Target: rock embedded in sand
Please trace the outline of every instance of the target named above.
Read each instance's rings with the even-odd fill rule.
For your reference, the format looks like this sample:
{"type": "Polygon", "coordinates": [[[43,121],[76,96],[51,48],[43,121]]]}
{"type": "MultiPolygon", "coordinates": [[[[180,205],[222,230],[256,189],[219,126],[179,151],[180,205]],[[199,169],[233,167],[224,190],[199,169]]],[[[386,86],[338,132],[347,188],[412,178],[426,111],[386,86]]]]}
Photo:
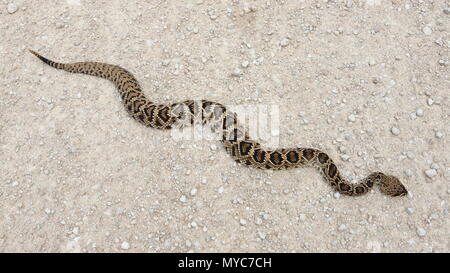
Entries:
{"type": "Polygon", "coordinates": [[[7,11],[9,14],[13,14],[14,13],[18,10],[18,6],[17,5],[13,3],[9,3],[7,6],[7,11]]]}
{"type": "Polygon", "coordinates": [[[128,242],[124,241],[121,245],[121,249],[126,250],[128,250],[130,248],[130,244],[128,242]]]}
{"type": "Polygon", "coordinates": [[[436,176],[437,175],[437,171],[434,169],[427,169],[429,170],[425,170],[425,174],[430,178],[432,178],[436,176]]]}
{"type": "Polygon", "coordinates": [[[422,228],[417,228],[416,232],[419,237],[424,237],[426,234],[426,230],[422,228]]]}
{"type": "Polygon", "coordinates": [[[400,134],[400,130],[396,127],[392,127],[391,129],[391,133],[396,136],[398,136],[400,134]]]}
{"type": "Polygon", "coordinates": [[[280,45],[283,47],[287,47],[285,46],[289,45],[289,40],[286,38],[284,38],[284,39],[280,41],[280,45]]]}
{"type": "Polygon", "coordinates": [[[405,175],[409,177],[410,177],[414,174],[413,173],[411,169],[406,169],[404,172],[405,175]]]}
{"type": "Polygon", "coordinates": [[[425,26],[422,30],[425,35],[430,35],[432,34],[432,30],[429,26],[425,26]]]}

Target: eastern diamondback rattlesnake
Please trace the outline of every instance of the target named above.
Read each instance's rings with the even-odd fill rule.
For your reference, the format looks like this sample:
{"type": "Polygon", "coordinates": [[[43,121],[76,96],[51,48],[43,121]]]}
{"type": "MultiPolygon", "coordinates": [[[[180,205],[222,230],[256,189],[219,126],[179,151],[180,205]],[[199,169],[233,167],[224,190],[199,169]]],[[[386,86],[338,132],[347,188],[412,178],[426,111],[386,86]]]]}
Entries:
{"type": "Polygon", "coordinates": [[[325,179],[333,188],[341,193],[352,196],[358,196],[367,193],[374,185],[378,185],[383,193],[392,196],[403,196],[407,194],[407,190],[396,177],[387,175],[380,172],[375,172],[363,179],[358,183],[350,183],[342,177],[332,159],[325,153],[319,150],[310,148],[299,148],[268,150],[263,149],[260,144],[250,138],[247,131],[238,122],[236,114],[226,109],[222,104],[206,100],[199,102],[191,100],[170,104],[156,104],[148,100],[144,95],[138,82],[130,72],[118,66],[97,62],[57,63],[46,58],[33,51],[30,51],[41,60],[52,67],[74,73],[82,73],[108,79],[115,84],[122,98],[126,108],[133,118],[146,126],[159,129],[167,129],[187,125],[191,125],[200,120],[202,124],[210,124],[212,131],[222,134],[222,142],[226,150],[236,161],[247,165],[264,169],[285,169],[304,166],[313,166],[318,168],[325,179]]]}

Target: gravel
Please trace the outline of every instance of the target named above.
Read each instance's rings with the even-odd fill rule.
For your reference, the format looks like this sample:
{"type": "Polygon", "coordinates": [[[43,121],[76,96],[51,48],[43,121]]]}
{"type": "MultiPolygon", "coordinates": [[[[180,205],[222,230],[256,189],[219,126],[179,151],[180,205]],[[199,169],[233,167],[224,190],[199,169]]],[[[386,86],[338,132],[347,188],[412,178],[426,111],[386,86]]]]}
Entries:
{"type": "Polygon", "coordinates": [[[429,169],[425,170],[426,177],[427,175],[429,178],[433,178],[433,177],[437,176],[437,171],[434,169],[429,169]]]}
{"type": "Polygon", "coordinates": [[[128,242],[124,241],[123,243],[122,241],[121,248],[121,249],[126,250],[128,250],[130,248],[130,244],[128,242]]]}
{"type": "Polygon", "coordinates": [[[424,113],[424,111],[423,110],[419,108],[419,109],[416,110],[416,114],[418,117],[422,117],[424,113]]]}
{"type": "Polygon", "coordinates": [[[350,114],[348,117],[348,119],[351,123],[352,122],[356,121],[356,116],[354,114],[350,114]]]}
{"type": "Polygon", "coordinates": [[[427,26],[425,26],[422,30],[425,35],[431,35],[433,31],[432,31],[431,27],[427,26]]]}
{"type": "Polygon", "coordinates": [[[17,5],[13,3],[9,3],[7,6],[7,11],[9,14],[13,14],[14,13],[18,10],[18,6],[17,5]]]}
{"type": "Polygon", "coordinates": [[[421,228],[417,228],[416,232],[419,237],[424,237],[427,233],[425,229],[421,228]]]}
{"type": "Polygon", "coordinates": [[[410,169],[406,169],[405,168],[404,173],[407,177],[412,177],[413,173],[414,172],[410,169]]]}
{"type": "Polygon", "coordinates": [[[396,127],[392,127],[391,129],[391,133],[396,136],[400,135],[400,130],[396,127]]]}
{"type": "Polygon", "coordinates": [[[284,47],[288,46],[290,42],[289,39],[285,38],[281,40],[280,43],[281,46],[284,47]]]}
{"type": "Polygon", "coordinates": [[[101,2],[73,0],[48,2],[7,0],[2,4],[2,57],[0,91],[0,205],[3,217],[0,223],[0,252],[127,252],[265,252],[450,252],[448,241],[442,239],[442,234],[450,234],[448,222],[449,203],[448,128],[448,4],[444,1],[382,1],[295,1],[128,1],[105,10],[101,2]],[[393,198],[383,195],[377,188],[361,198],[336,193],[313,167],[276,171],[249,168],[233,161],[218,140],[180,140],[173,137],[173,132],[146,128],[128,116],[112,83],[100,79],[58,71],[42,64],[26,50],[35,49],[50,58],[64,62],[95,60],[120,65],[135,75],[149,100],[168,103],[190,99],[209,99],[228,105],[273,105],[279,108],[278,126],[267,131],[277,131],[276,143],[261,143],[269,148],[310,147],[325,151],[335,162],[343,178],[356,183],[372,172],[381,171],[398,177],[413,196],[393,198]]]}

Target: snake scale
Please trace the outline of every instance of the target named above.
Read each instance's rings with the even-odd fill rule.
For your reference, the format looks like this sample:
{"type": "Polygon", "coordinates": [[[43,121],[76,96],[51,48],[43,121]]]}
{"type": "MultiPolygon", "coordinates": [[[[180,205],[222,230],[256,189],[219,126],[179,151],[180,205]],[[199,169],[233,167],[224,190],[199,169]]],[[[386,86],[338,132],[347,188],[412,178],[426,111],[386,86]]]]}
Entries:
{"type": "Polygon", "coordinates": [[[170,104],[157,104],[148,100],[145,96],[138,82],[132,74],[119,66],[96,62],[58,63],[44,57],[34,51],[29,51],[45,63],[52,67],[74,73],[81,73],[108,79],[116,85],[125,106],[130,115],[136,120],[146,126],[158,129],[169,129],[191,125],[199,121],[203,124],[209,124],[213,132],[222,134],[221,141],[227,151],[237,162],[258,168],[279,170],[305,166],[317,167],[326,181],[338,192],[352,196],[358,196],[366,194],[376,184],[382,193],[391,196],[406,196],[407,191],[398,178],[375,171],[357,183],[351,183],[341,176],[334,162],[325,152],[311,148],[297,148],[269,150],[263,149],[261,144],[251,139],[246,129],[239,124],[236,114],[228,110],[222,104],[206,100],[198,101],[191,100],[170,104]]]}

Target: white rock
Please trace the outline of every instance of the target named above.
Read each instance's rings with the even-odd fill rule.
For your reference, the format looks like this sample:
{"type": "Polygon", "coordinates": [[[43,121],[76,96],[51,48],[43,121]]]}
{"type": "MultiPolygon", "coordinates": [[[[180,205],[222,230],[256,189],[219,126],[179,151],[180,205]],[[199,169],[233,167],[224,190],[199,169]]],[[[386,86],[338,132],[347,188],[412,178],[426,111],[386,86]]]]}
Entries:
{"type": "Polygon", "coordinates": [[[280,41],[280,45],[283,47],[285,47],[289,44],[289,40],[286,38],[284,38],[284,39],[280,41]]]}
{"type": "Polygon", "coordinates": [[[187,200],[185,195],[182,195],[179,200],[184,203],[187,201],[187,200]]]}
{"type": "Polygon", "coordinates": [[[416,111],[416,115],[420,117],[422,117],[424,113],[422,109],[417,109],[416,111]]]}
{"type": "Polygon", "coordinates": [[[197,190],[198,189],[194,188],[190,191],[191,196],[195,196],[197,192],[197,190]]]}
{"type": "Polygon", "coordinates": [[[17,5],[13,3],[9,3],[7,6],[7,11],[10,15],[11,14],[15,13],[18,9],[17,5]]]}
{"type": "Polygon", "coordinates": [[[433,163],[430,165],[431,169],[439,170],[437,169],[439,169],[439,165],[437,163],[433,163]]]}
{"type": "Polygon", "coordinates": [[[346,2],[346,6],[347,8],[351,8],[353,6],[353,2],[351,0],[347,0],[346,2]]]}
{"type": "Polygon", "coordinates": [[[170,64],[171,60],[169,59],[166,59],[162,60],[161,64],[164,66],[168,66],[170,64]]]}
{"type": "Polygon", "coordinates": [[[340,154],[341,159],[345,161],[348,161],[350,157],[350,156],[346,154],[342,154],[341,156],[340,154]]]}
{"type": "Polygon", "coordinates": [[[448,15],[450,14],[450,7],[446,7],[448,8],[444,8],[443,12],[448,15]]]}
{"type": "Polygon", "coordinates": [[[218,189],[218,193],[221,194],[224,192],[224,189],[225,188],[221,187],[218,189]]]}
{"type": "Polygon", "coordinates": [[[416,231],[418,236],[423,237],[426,235],[426,230],[422,228],[417,228],[417,229],[416,231]]]}
{"type": "Polygon", "coordinates": [[[425,170],[425,174],[430,178],[432,178],[436,176],[437,175],[437,171],[434,169],[427,169],[429,170],[425,170]]]}
{"type": "Polygon", "coordinates": [[[232,75],[237,77],[241,75],[242,73],[242,71],[238,68],[236,68],[232,73],[232,75]]]}
{"type": "Polygon", "coordinates": [[[404,172],[405,175],[409,177],[411,177],[413,175],[413,171],[410,169],[406,169],[404,172]]]}
{"type": "Polygon", "coordinates": [[[354,122],[356,120],[356,116],[354,114],[350,114],[348,117],[348,119],[349,121],[354,122]]]}
{"type": "Polygon", "coordinates": [[[266,233],[264,232],[258,232],[258,235],[260,239],[264,240],[266,237],[266,233]]]}
{"type": "Polygon", "coordinates": [[[73,228],[72,233],[76,235],[79,234],[79,226],[78,228],[77,226],[73,228]]]}
{"type": "Polygon", "coordinates": [[[302,221],[302,222],[306,220],[306,215],[304,214],[300,214],[299,216],[299,220],[302,221]]]}
{"type": "Polygon", "coordinates": [[[398,128],[394,127],[391,128],[391,133],[396,136],[398,136],[400,134],[400,130],[398,128]]]}
{"type": "Polygon", "coordinates": [[[339,231],[343,231],[347,229],[346,225],[345,224],[341,224],[338,229],[339,231]]]}
{"type": "Polygon", "coordinates": [[[444,134],[442,132],[438,131],[435,133],[435,136],[438,138],[442,138],[444,134]]]}
{"type": "Polygon", "coordinates": [[[334,198],[339,199],[340,197],[340,193],[338,192],[336,192],[333,194],[334,198]]]}
{"type": "Polygon", "coordinates": [[[248,67],[249,63],[250,62],[246,60],[242,62],[241,65],[244,69],[245,68],[248,67]]]}
{"type": "Polygon", "coordinates": [[[407,208],[406,210],[408,214],[413,214],[414,210],[414,208],[407,208]]]}
{"type": "Polygon", "coordinates": [[[125,250],[126,250],[130,248],[130,246],[128,242],[124,241],[123,243],[122,241],[121,248],[125,250]]]}
{"type": "Polygon", "coordinates": [[[430,35],[432,34],[432,30],[429,26],[425,26],[422,30],[425,35],[430,35]]]}
{"type": "Polygon", "coordinates": [[[244,226],[247,224],[247,221],[244,219],[240,219],[240,223],[243,227],[244,226]]]}

